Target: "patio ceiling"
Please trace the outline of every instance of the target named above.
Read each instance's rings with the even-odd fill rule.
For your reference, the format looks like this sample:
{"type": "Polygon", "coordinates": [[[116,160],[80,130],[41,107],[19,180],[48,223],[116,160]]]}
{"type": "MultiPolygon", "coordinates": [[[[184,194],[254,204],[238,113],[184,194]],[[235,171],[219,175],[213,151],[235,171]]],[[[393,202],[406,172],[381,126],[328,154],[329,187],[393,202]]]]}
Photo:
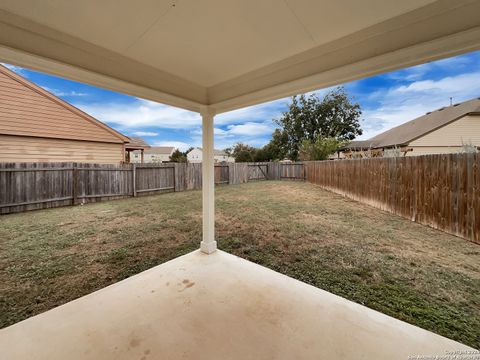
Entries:
{"type": "Polygon", "coordinates": [[[480,49],[480,1],[476,0],[349,0],[337,1],[315,0],[140,0],[136,1],[98,0],[68,1],[0,0],[0,60],[125,93],[196,111],[208,106],[218,113],[359,78],[474,50],[480,49]]]}

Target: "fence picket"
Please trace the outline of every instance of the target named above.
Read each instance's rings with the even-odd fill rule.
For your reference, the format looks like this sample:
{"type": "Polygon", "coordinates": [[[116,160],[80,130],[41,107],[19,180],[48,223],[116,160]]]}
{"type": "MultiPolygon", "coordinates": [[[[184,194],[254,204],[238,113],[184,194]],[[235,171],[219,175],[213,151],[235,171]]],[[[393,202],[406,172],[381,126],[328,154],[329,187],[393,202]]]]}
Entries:
{"type": "Polygon", "coordinates": [[[324,188],[412,220],[475,242],[480,244],[480,224],[479,217],[480,201],[479,174],[480,158],[479,154],[442,154],[410,157],[362,159],[335,161],[305,162],[306,180],[319,185],[324,188]]]}
{"type": "MultiPolygon", "coordinates": [[[[319,185],[327,189],[418,222],[456,235],[480,244],[480,154],[446,154],[398,158],[384,158],[296,163],[240,163],[215,165],[215,184],[238,184],[256,180],[305,180],[319,185]]],[[[170,191],[180,191],[202,189],[202,164],[142,164],[108,165],[77,163],[0,163],[0,215],[9,213],[135,196],[141,196],[170,191]]]]}

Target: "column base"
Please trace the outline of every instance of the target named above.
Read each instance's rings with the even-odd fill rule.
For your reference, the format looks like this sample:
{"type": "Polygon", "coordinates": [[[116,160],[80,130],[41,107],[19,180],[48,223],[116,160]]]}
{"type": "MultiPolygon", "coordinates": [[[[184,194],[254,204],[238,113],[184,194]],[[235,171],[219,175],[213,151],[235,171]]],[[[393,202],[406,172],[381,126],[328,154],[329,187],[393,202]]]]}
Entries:
{"type": "Polygon", "coordinates": [[[215,241],[211,241],[207,242],[203,241],[201,243],[200,249],[203,253],[210,254],[216,251],[217,249],[217,242],[215,241]]]}

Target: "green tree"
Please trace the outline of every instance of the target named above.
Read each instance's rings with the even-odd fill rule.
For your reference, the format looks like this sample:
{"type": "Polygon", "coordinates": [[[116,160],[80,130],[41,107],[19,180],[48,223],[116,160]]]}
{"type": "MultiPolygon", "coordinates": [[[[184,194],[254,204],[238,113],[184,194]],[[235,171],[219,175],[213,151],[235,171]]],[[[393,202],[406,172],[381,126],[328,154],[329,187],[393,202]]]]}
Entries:
{"type": "Polygon", "coordinates": [[[312,160],[324,160],[328,159],[329,155],[334,153],[346,142],[337,139],[334,137],[324,137],[319,134],[314,141],[307,139],[303,140],[299,150],[299,159],[303,161],[312,160]]]}
{"type": "Polygon", "coordinates": [[[241,143],[237,143],[231,151],[231,155],[234,157],[236,162],[253,162],[255,158],[256,151],[257,151],[254,147],[241,143]]]}
{"type": "Polygon", "coordinates": [[[264,147],[256,149],[254,153],[254,157],[253,157],[255,162],[263,162],[270,161],[272,160],[270,155],[266,146],[264,146],[264,147]]]}
{"type": "Polygon", "coordinates": [[[187,162],[187,160],[186,153],[182,152],[178,149],[176,149],[172,154],[170,157],[170,161],[173,162],[182,163],[187,162]]]}
{"type": "Polygon", "coordinates": [[[283,113],[281,118],[274,121],[280,126],[279,133],[275,134],[272,140],[280,150],[278,154],[283,154],[292,160],[297,160],[299,156],[299,150],[304,140],[309,140],[313,143],[316,142],[319,136],[323,138],[334,138],[340,141],[347,140],[352,140],[357,136],[362,134],[359,120],[361,115],[360,105],[354,102],[348,95],[343,87],[339,87],[326,94],[322,101],[314,94],[308,96],[302,95],[293,97],[288,111],[283,113]]]}
{"type": "Polygon", "coordinates": [[[262,151],[264,160],[260,161],[269,161],[282,160],[287,157],[286,146],[288,138],[287,133],[276,128],[274,132],[273,132],[271,141],[262,148],[262,151]]]}

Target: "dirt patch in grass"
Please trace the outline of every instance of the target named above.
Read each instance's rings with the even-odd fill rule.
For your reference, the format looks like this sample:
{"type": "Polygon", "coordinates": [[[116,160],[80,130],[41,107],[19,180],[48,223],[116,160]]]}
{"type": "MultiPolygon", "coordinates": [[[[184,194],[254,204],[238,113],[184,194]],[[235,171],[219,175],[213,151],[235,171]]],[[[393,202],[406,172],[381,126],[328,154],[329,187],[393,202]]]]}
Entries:
{"type": "MultiPolygon", "coordinates": [[[[387,314],[478,348],[480,343],[480,246],[328,192],[308,183],[271,181],[217,187],[216,226],[219,248],[387,314]]],[[[183,192],[64,208],[46,210],[0,217],[0,326],[6,326],[64,303],[198,248],[201,237],[201,192],[183,192]]]]}

